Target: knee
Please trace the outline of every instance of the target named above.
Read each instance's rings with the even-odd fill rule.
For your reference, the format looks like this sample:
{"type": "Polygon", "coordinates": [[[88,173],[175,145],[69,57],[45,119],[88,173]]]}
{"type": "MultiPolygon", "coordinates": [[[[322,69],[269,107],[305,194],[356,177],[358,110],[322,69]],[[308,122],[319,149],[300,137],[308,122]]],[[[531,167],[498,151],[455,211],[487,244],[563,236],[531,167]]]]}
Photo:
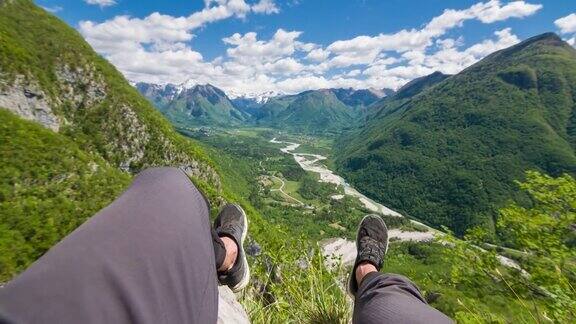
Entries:
{"type": "Polygon", "coordinates": [[[132,184],[132,187],[145,188],[148,190],[160,191],[165,190],[172,191],[177,190],[190,191],[188,190],[199,191],[184,171],[178,168],[172,167],[154,167],[152,168],[148,168],[142,171],[137,175],[132,184]]]}
{"type": "Polygon", "coordinates": [[[150,167],[143,170],[138,173],[138,176],[152,177],[161,176],[179,176],[184,175],[183,171],[181,169],[174,167],[150,167]]]}
{"type": "Polygon", "coordinates": [[[188,180],[187,175],[181,169],[174,167],[150,167],[152,168],[147,168],[142,171],[137,175],[137,179],[143,179],[147,182],[162,183],[178,182],[184,180],[188,180]]]}
{"type": "Polygon", "coordinates": [[[403,282],[412,284],[412,281],[408,278],[402,275],[391,273],[384,273],[382,277],[390,281],[397,282],[403,282]]]}

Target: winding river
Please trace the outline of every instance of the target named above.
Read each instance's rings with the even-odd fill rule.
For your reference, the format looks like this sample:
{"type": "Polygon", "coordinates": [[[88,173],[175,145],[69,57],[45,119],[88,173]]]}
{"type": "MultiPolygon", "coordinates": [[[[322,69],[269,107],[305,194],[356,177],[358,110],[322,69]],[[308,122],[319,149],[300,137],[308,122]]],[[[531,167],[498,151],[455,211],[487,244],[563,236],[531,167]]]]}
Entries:
{"type": "MultiPolygon", "coordinates": [[[[288,145],[280,149],[284,153],[291,154],[303,170],[317,173],[321,176],[319,181],[343,186],[345,195],[357,197],[366,208],[373,212],[400,217],[404,217],[401,214],[367,197],[355,189],[343,178],[335,173],[319,162],[328,158],[319,154],[297,153],[294,152],[301,144],[291,142],[279,141],[274,138],[269,142],[274,143],[288,145]]],[[[344,264],[348,264],[354,261],[356,256],[356,247],[354,242],[341,238],[333,238],[321,242],[325,256],[336,256],[341,257],[344,264]]],[[[389,237],[404,241],[429,241],[433,239],[435,235],[443,235],[443,233],[417,221],[411,220],[412,223],[426,227],[428,231],[422,232],[409,232],[396,229],[389,230],[389,237]]],[[[520,268],[517,262],[501,255],[497,255],[500,263],[505,266],[515,268],[520,270],[524,276],[528,275],[524,270],[520,268]]],[[[339,197],[333,196],[336,200],[339,197]]]]}
{"type": "MultiPolygon", "coordinates": [[[[374,212],[393,216],[402,217],[402,215],[395,211],[367,197],[348,184],[345,179],[335,173],[319,162],[328,158],[319,154],[297,153],[293,152],[301,145],[297,143],[279,141],[274,138],[269,142],[279,144],[283,144],[287,145],[286,147],[279,149],[284,153],[293,155],[295,161],[299,164],[302,169],[319,174],[321,182],[331,183],[344,187],[344,194],[358,198],[367,209],[374,212]]],[[[339,199],[337,195],[332,198],[339,199]]]]}

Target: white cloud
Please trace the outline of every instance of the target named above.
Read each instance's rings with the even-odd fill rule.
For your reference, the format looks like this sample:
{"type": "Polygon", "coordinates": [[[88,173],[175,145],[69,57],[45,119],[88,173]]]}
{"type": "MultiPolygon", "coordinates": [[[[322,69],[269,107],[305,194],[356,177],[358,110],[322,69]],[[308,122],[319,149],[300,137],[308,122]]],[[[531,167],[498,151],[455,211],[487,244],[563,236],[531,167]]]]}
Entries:
{"type": "Polygon", "coordinates": [[[538,11],[543,7],[541,4],[530,4],[523,1],[512,1],[502,6],[498,0],[492,0],[484,4],[477,4],[471,7],[470,10],[477,19],[484,23],[491,23],[505,20],[511,18],[523,18],[532,15],[538,11]]]}
{"type": "Polygon", "coordinates": [[[309,52],[317,48],[318,46],[317,44],[311,43],[296,42],[295,45],[296,49],[305,52],[309,52]]]}
{"type": "Polygon", "coordinates": [[[561,32],[565,34],[572,33],[576,33],[576,13],[573,13],[569,15],[558,19],[554,22],[556,26],[560,29],[561,32]]]}
{"type": "Polygon", "coordinates": [[[458,37],[450,38],[444,37],[449,30],[462,26],[466,20],[477,20],[486,24],[511,18],[522,18],[536,13],[542,6],[521,1],[502,3],[496,0],[481,2],[461,10],[448,9],[418,29],[404,29],[394,33],[371,36],[362,35],[346,40],[340,40],[326,46],[304,41],[302,31],[279,29],[268,39],[261,39],[256,32],[236,33],[222,39],[227,51],[211,61],[206,61],[201,53],[193,49],[194,34],[199,28],[218,21],[231,18],[243,18],[250,14],[273,14],[280,11],[273,0],[204,0],[205,8],[186,17],[177,17],[155,13],[143,18],[119,16],[100,23],[84,21],[79,24],[80,31],[89,42],[131,80],[158,83],[179,83],[190,79],[197,83],[209,83],[236,93],[274,91],[292,93],[305,90],[331,87],[378,88],[397,88],[414,78],[439,70],[445,73],[456,73],[494,51],[516,43],[520,40],[507,28],[495,32],[495,36],[464,48],[464,40],[458,37]]]}
{"type": "Polygon", "coordinates": [[[236,33],[229,37],[222,39],[226,44],[234,46],[227,49],[228,56],[235,59],[252,64],[256,62],[264,63],[273,61],[285,56],[291,56],[296,50],[297,44],[296,40],[302,33],[298,31],[286,31],[282,29],[278,29],[270,41],[266,41],[258,40],[256,32],[250,32],[243,35],[236,33]]]}
{"type": "MultiPolygon", "coordinates": [[[[192,31],[209,23],[233,17],[243,18],[250,10],[250,6],[243,0],[208,0],[204,9],[187,17],[175,17],[158,13],[154,13],[144,18],[134,18],[127,16],[119,16],[101,23],[96,23],[89,21],[80,21],[79,26],[80,31],[89,42],[100,52],[104,48],[104,53],[119,46],[113,43],[122,42],[133,42],[132,46],[139,44],[144,44],[168,42],[183,42],[191,40],[193,36],[192,31]]],[[[125,48],[126,43],[120,47],[125,48]]]]}
{"type": "Polygon", "coordinates": [[[86,3],[91,5],[95,5],[99,6],[103,8],[104,7],[113,6],[117,4],[118,3],[114,0],[85,0],[86,3]]]}
{"type": "Polygon", "coordinates": [[[315,49],[309,52],[306,57],[309,60],[319,62],[326,60],[329,57],[330,53],[329,51],[319,48],[317,49],[315,49]]]}
{"type": "Polygon", "coordinates": [[[268,63],[263,66],[269,72],[275,74],[288,75],[300,72],[304,69],[304,66],[293,58],[289,57],[290,58],[284,58],[277,61],[273,63],[268,63]]]}
{"type": "Polygon", "coordinates": [[[277,87],[283,91],[289,93],[296,93],[311,89],[315,89],[328,88],[332,86],[332,84],[325,77],[321,76],[301,76],[293,78],[287,78],[277,83],[277,87]]]}
{"type": "Polygon", "coordinates": [[[360,75],[362,71],[358,69],[354,69],[356,70],[352,70],[347,73],[346,72],[346,76],[351,77],[356,77],[360,75]]]}
{"type": "Polygon", "coordinates": [[[442,36],[450,29],[461,26],[467,20],[475,19],[485,23],[491,23],[512,18],[521,18],[532,15],[543,7],[538,4],[530,4],[523,1],[516,1],[503,5],[497,0],[492,0],[484,3],[478,3],[464,10],[447,9],[439,16],[435,17],[420,30],[413,29],[400,31],[392,34],[380,34],[376,36],[359,36],[349,40],[336,41],[326,48],[332,52],[343,55],[347,53],[345,57],[335,60],[340,62],[339,67],[346,62],[355,62],[354,58],[358,58],[358,61],[365,62],[382,51],[392,51],[401,53],[412,50],[423,50],[432,44],[433,39],[442,36]]]}
{"type": "Polygon", "coordinates": [[[567,36],[572,38],[565,38],[565,40],[570,46],[576,47],[576,13],[572,13],[572,14],[562,17],[558,19],[553,23],[560,29],[561,34],[572,34],[567,36]]]}
{"type": "Polygon", "coordinates": [[[497,32],[493,33],[498,37],[497,41],[486,40],[467,49],[466,52],[471,55],[478,59],[498,50],[514,45],[520,42],[519,38],[511,32],[511,28],[506,28],[497,32]]]}
{"type": "Polygon", "coordinates": [[[275,1],[269,0],[260,0],[260,2],[252,6],[252,11],[256,13],[267,13],[265,14],[279,13],[280,11],[279,9],[274,2],[275,1]]]}
{"type": "MultiPolygon", "coordinates": [[[[228,84],[226,72],[234,71],[239,74],[241,67],[224,66],[222,61],[205,62],[201,54],[190,47],[190,41],[194,38],[193,31],[210,23],[234,17],[243,18],[251,12],[261,11],[262,13],[273,12],[272,1],[257,2],[255,9],[242,0],[205,0],[205,7],[201,11],[195,12],[186,17],[177,17],[155,13],[143,18],[135,18],[127,16],[118,16],[101,23],[83,21],[79,23],[79,30],[91,45],[102,54],[124,73],[127,78],[131,80],[157,83],[182,82],[190,78],[202,82],[228,84]]],[[[288,36],[279,31],[277,39],[278,43],[283,44],[288,36]]],[[[281,62],[274,68],[279,70],[283,67],[281,62]]],[[[307,47],[305,43],[301,45],[307,47]]]]}
{"type": "Polygon", "coordinates": [[[384,78],[393,84],[403,84],[412,79],[430,74],[435,71],[440,71],[447,74],[454,74],[475,63],[487,55],[493,52],[516,44],[520,40],[513,34],[510,29],[506,28],[495,32],[496,40],[488,39],[473,45],[461,51],[457,48],[462,44],[460,40],[447,39],[437,42],[439,47],[436,52],[429,54],[417,50],[406,52],[401,56],[402,64],[390,68],[389,65],[399,63],[393,58],[388,58],[379,60],[365,69],[362,73],[370,79],[384,78]]]}

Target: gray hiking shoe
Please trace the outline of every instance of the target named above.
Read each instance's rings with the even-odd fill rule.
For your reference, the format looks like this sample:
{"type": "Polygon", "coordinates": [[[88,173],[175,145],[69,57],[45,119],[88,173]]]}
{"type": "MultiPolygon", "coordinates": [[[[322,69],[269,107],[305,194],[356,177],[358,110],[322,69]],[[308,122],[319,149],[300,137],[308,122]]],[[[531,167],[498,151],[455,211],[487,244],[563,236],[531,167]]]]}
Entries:
{"type": "Polygon", "coordinates": [[[384,258],[388,248],[388,230],[386,224],[380,216],[371,214],[364,217],[359,226],[356,240],[357,254],[356,260],[348,281],[348,293],[354,298],[358,290],[358,284],[356,281],[355,272],[358,265],[363,262],[368,262],[374,265],[379,272],[383,264],[384,258]]]}
{"type": "Polygon", "coordinates": [[[246,214],[240,206],[235,204],[228,204],[221,210],[214,223],[214,229],[219,236],[227,236],[233,239],[236,243],[238,247],[238,253],[235,263],[230,270],[224,273],[219,273],[218,277],[220,284],[228,286],[232,291],[236,292],[246,287],[249,281],[250,275],[249,267],[243,245],[247,235],[248,225],[246,214]]]}

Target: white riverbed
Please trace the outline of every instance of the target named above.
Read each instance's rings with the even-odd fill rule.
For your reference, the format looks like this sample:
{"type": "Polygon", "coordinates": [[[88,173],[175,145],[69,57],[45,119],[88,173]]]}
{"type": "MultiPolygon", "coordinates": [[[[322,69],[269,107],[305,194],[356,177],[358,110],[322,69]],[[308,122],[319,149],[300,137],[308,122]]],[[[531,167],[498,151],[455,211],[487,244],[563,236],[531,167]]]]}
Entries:
{"type": "Polygon", "coordinates": [[[402,217],[402,215],[395,211],[367,197],[355,189],[346,182],[345,179],[335,173],[319,162],[328,158],[317,154],[297,153],[293,152],[301,145],[297,143],[277,141],[275,137],[269,142],[280,144],[284,144],[288,145],[280,150],[284,153],[293,155],[296,162],[305,170],[319,174],[321,182],[332,183],[343,187],[346,195],[357,197],[366,208],[374,212],[393,216],[402,217]]]}

